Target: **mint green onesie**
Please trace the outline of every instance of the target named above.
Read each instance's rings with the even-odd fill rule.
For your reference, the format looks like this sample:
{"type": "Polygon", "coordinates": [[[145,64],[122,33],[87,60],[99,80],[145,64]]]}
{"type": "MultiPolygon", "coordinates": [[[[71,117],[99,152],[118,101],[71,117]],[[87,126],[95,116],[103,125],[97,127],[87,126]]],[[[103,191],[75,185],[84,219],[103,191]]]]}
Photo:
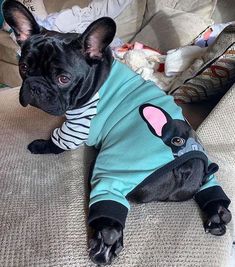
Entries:
{"type": "MultiPolygon", "coordinates": [[[[196,136],[183,117],[181,108],[175,104],[174,99],[159,88],[151,81],[145,81],[142,77],[120,62],[114,61],[110,74],[96,95],[85,105],[78,110],[67,112],[67,121],[61,129],[56,129],[52,138],[53,142],[64,149],[74,149],[84,142],[89,146],[94,146],[100,150],[96,160],[91,180],[90,209],[89,222],[100,217],[110,217],[116,219],[123,225],[130,206],[126,196],[153,173],[157,173],[164,168],[172,169],[192,158],[202,158],[207,168],[212,170],[208,172],[206,182],[200,189],[198,193],[212,187],[217,191],[215,198],[225,198],[223,191],[217,182],[213,173],[217,170],[216,164],[209,162],[202,146],[196,136]],[[178,126],[186,129],[184,138],[177,136],[178,126]],[[176,135],[170,141],[169,137],[174,131],[176,135]],[[75,124],[77,115],[80,123],[75,124]],[[86,136],[80,135],[84,133],[87,128],[86,136]],[[72,129],[77,135],[71,133],[72,129]],[[79,137],[80,143],[75,137],[79,137]]],[[[210,199],[204,199],[209,194],[203,193],[201,206],[210,199]]],[[[200,206],[200,196],[198,202],[200,206]]]]}

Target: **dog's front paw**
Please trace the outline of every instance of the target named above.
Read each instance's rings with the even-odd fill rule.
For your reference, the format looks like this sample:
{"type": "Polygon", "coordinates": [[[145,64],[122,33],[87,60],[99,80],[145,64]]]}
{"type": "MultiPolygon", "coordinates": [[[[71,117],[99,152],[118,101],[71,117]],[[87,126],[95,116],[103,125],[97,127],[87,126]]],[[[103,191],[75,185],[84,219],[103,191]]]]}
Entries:
{"type": "Polygon", "coordinates": [[[48,140],[38,139],[39,140],[35,140],[29,144],[27,148],[28,148],[29,151],[33,154],[44,154],[48,153],[48,140]]]}
{"type": "Polygon", "coordinates": [[[64,150],[60,148],[53,143],[51,139],[48,140],[38,139],[36,140],[35,140],[28,145],[28,150],[33,154],[50,154],[48,153],[58,154],[64,152],[64,150]]]}
{"type": "Polygon", "coordinates": [[[107,265],[111,264],[112,260],[118,255],[123,248],[123,231],[121,227],[111,226],[107,226],[100,230],[95,230],[94,234],[91,240],[90,241],[90,252],[89,254],[90,258],[95,264],[100,265],[107,265]]]}
{"type": "Polygon", "coordinates": [[[218,204],[214,209],[215,209],[213,213],[209,212],[210,213],[209,218],[204,224],[205,231],[214,235],[220,236],[225,234],[226,232],[226,224],[227,224],[231,221],[232,217],[231,213],[227,208],[222,205],[218,204]]]}

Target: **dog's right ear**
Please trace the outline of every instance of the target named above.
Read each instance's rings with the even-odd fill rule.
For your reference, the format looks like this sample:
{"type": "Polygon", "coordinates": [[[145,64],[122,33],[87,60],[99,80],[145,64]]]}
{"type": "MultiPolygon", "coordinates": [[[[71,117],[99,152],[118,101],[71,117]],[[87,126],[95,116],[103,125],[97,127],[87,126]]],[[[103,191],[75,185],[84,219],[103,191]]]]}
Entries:
{"type": "Polygon", "coordinates": [[[2,4],[2,9],[5,21],[6,21],[13,30],[15,34],[17,42],[20,45],[25,41],[31,36],[40,32],[40,27],[35,20],[33,16],[30,12],[24,5],[17,1],[13,0],[7,0],[2,4]]]}

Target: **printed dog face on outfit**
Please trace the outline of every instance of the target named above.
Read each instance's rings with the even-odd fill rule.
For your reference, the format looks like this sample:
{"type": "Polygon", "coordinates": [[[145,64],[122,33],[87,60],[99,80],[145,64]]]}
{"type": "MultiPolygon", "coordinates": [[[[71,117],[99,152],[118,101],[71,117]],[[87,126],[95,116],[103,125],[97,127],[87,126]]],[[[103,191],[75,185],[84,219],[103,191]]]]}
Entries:
{"type": "Polygon", "coordinates": [[[172,149],[173,154],[176,158],[188,152],[193,150],[198,151],[204,151],[204,149],[200,143],[195,133],[187,122],[182,120],[176,120],[172,119],[170,115],[165,111],[161,108],[149,104],[145,104],[140,107],[140,113],[144,120],[147,124],[151,132],[156,136],[162,139],[163,142],[172,149]]]}
{"type": "Polygon", "coordinates": [[[11,26],[22,49],[22,53],[19,62],[19,69],[23,82],[20,91],[20,102],[22,106],[32,105],[53,115],[66,115],[66,120],[61,127],[54,130],[49,140],[36,140],[28,145],[29,151],[34,154],[58,153],[77,148],[84,144],[95,147],[99,150],[90,179],[91,188],[89,206],[88,224],[94,230],[90,242],[90,250],[89,255],[92,261],[99,265],[107,265],[119,254],[123,247],[123,232],[127,215],[130,208],[129,200],[139,202],[162,201],[183,201],[194,197],[199,206],[205,214],[206,220],[204,226],[207,232],[216,235],[223,235],[226,231],[226,225],[231,219],[231,214],[228,208],[230,201],[218,183],[214,174],[218,169],[217,164],[210,162],[194,131],[185,120],[179,107],[174,103],[174,99],[165,93],[152,82],[144,80],[125,65],[113,59],[109,46],[115,34],[116,28],[115,22],[110,18],[101,18],[93,22],[81,35],[68,33],[64,34],[47,30],[39,26],[30,12],[19,2],[12,0],[6,0],[3,5],[3,11],[6,22],[11,26]]]}

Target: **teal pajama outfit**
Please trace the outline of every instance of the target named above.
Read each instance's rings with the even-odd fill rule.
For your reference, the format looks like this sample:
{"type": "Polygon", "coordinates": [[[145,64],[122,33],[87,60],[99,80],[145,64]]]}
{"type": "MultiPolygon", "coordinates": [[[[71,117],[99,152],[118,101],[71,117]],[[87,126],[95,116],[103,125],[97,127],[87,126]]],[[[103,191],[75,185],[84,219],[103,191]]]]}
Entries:
{"type": "MultiPolygon", "coordinates": [[[[175,121],[185,121],[180,107],[175,104],[172,96],[167,95],[151,81],[145,81],[142,77],[120,62],[114,61],[111,71],[107,79],[98,92],[88,104],[75,111],[66,114],[68,121],[60,129],[56,129],[52,138],[53,142],[64,149],[73,149],[85,142],[89,146],[95,146],[99,151],[95,164],[91,180],[90,209],[89,222],[100,217],[109,217],[117,220],[124,226],[128,210],[130,206],[126,196],[150,175],[155,172],[160,171],[171,163],[172,169],[180,164],[192,158],[202,158],[209,169],[210,164],[203,148],[193,133],[191,137],[186,140],[175,139],[176,144],[184,142],[181,150],[175,151],[164,143],[163,128],[165,124],[169,124],[175,121]],[[89,129],[83,139],[80,134],[80,143],[71,132],[73,130],[79,134],[84,131],[80,129],[89,129]],[[75,127],[81,128],[73,128],[72,120],[76,114],[84,121],[75,127]],[[142,116],[140,111],[142,106],[142,116]]],[[[224,199],[229,202],[221,187],[219,186],[213,173],[215,170],[208,172],[207,182],[204,184],[196,195],[209,188],[214,188],[216,192],[215,197],[224,199]]],[[[203,200],[200,204],[200,199],[197,201],[201,207],[208,201],[206,192],[201,195],[203,200]]]]}

